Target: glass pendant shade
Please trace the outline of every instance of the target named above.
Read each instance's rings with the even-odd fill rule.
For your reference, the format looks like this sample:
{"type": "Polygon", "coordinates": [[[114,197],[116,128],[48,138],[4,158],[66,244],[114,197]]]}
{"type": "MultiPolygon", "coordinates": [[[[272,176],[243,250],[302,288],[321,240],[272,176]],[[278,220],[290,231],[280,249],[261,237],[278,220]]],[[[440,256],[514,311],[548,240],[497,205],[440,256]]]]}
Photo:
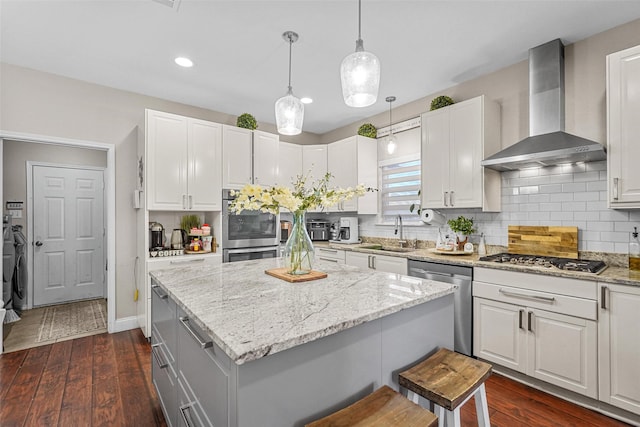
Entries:
{"type": "Polygon", "coordinates": [[[275,106],[276,123],[278,132],[283,135],[297,135],[301,133],[302,129],[304,114],[304,105],[298,98],[293,95],[291,88],[290,87],[286,95],[276,101],[275,106]]]}
{"type": "Polygon", "coordinates": [[[397,140],[395,136],[395,135],[390,134],[387,143],[387,150],[388,154],[392,154],[395,153],[397,146],[397,140]]]}
{"type": "Polygon", "coordinates": [[[343,59],[341,66],[341,75],[342,89],[344,101],[348,106],[355,107],[364,107],[369,106],[375,103],[377,99],[380,80],[380,62],[376,56],[370,52],[364,51],[362,44],[362,40],[358,40],[357,44],[356,51],[343,59]]]}

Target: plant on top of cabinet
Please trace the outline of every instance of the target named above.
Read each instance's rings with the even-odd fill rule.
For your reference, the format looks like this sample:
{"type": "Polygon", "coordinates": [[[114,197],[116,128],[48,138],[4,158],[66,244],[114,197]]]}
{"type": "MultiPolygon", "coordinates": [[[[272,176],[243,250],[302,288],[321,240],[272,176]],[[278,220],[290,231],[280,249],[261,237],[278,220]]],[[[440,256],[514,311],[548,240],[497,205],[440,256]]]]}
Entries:
{"type": "Polygon", "coordinates": [[[377,136],[377,129],[373,124],[369,123],[364,123],[366,124],[361,125],[358,130],[358,135],[359,135],[371,138],[376,138],[377,136]]]}
{"type": "Polygon", "coordinates": [[[258,125],[256,120],[253,115],[252,115],[248,113],[244,113],[237,117],[237,127],[253,130],[257,129],[258,125]]]}
{"type": "Polygon", "coordinates": [[[443,95],[437,97],[433,99],[430,105],[430,111],[431,111],[450,105],[454,104],[454,103],[453,99],[448,96],[443,95]]]}

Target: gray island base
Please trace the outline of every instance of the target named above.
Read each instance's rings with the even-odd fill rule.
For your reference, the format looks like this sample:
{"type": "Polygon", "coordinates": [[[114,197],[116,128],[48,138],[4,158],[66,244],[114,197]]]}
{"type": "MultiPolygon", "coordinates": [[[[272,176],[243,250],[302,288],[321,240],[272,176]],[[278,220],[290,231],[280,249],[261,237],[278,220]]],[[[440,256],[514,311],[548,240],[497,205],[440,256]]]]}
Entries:
{"type": "Polygon", "coordinates": [[[293,284],[265,275],[264,270],[280,267],[280,260],[259,260],[209,266],[153,271],[152,320],[153,379],[169,425],[235,426],[249,427],[268,426],[301,426],[352,403],[385,384],[398,389],[397,374],[442,347],[453,348],[453,287],[446,284],[388,273],[360,270],[355,267],[317,261],[313,268],[328,273],[327,279],[293,284]]]}

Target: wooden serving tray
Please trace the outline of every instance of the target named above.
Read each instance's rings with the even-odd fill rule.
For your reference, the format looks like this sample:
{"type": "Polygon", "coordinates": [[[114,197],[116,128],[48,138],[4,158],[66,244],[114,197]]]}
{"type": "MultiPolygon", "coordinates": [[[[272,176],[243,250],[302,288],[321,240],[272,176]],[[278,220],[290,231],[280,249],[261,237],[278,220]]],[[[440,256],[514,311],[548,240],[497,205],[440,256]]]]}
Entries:
{"type": "Polygon", "coordinates": [[[310,281],[325,278],[327,277],[327,273],[317,271],[313,270],[310,273],[302,275],[292,275],[287,273],[287,267],[282,268],[277,268],[266,270],[265,269],[265,273],[272,276],[291,283],[310,281]]]}

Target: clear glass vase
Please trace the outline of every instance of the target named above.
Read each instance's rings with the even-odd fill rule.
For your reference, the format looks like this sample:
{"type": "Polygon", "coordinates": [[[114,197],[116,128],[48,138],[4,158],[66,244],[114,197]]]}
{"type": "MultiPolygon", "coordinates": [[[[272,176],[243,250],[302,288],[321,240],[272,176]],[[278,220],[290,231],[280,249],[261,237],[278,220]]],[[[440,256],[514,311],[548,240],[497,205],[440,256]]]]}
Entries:
{"type": "Polygon", "coordinates": [[[288,274],[299,275],[311,273],[314,257],[314,249],[313,244],[306,230],[305,216],[305,212],[295,212],[293,215],[293,226],[291,232],[285,245],[284,258],[285,265],[288,274]]]}

